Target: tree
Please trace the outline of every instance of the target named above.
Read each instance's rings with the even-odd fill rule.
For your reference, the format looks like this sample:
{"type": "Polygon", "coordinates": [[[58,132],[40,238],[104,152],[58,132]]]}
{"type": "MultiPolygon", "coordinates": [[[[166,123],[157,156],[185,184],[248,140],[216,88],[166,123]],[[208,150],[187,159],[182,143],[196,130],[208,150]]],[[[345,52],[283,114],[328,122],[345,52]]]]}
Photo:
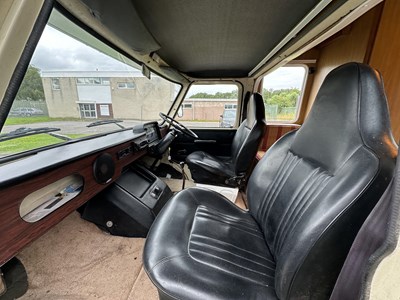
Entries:
{"type": "Polygon", "coordinates": [[[34,100],[32,101],[44,100],[44,92],[42,82],[40,75],[40,69],[37,68],[31,65],[29,65],[23,81],[22,82],[16,97],[16,100],[34,100]]]}
{"type": "Polygon", "coordinates": [[[268,89],[270,90],[264,89],[263,92],[263,96],[265,104],[271,106],[275,105],[278,106],[278,112],[279,112],[285,107],[296,107],[296,104],[298,99],[300,95],[300,90],[296,88],[292,88],[290,89],[282,89],[278,90],[268,89]]]}
{"type": "Polygon", "coordinates": [[[234,90],[230,92],[221,93],[223,92],[217,92],[214,94],[210,94],[205,92],[201,92],[191,95],[190,98],[205,99],[238,99],[238,91],[236,90],[234,90]]]}

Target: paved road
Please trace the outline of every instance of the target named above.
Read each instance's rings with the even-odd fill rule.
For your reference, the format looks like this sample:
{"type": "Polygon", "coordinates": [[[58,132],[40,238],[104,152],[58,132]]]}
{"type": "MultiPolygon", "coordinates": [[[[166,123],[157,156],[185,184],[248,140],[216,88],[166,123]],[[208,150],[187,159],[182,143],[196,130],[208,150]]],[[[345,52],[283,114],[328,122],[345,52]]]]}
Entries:
{"type": "Polygon", "coordinates": [[[187,121],[183,121],[179,122],[186,126],[192,128],[219,128],[219,122],[205,122],[187,121]]]}

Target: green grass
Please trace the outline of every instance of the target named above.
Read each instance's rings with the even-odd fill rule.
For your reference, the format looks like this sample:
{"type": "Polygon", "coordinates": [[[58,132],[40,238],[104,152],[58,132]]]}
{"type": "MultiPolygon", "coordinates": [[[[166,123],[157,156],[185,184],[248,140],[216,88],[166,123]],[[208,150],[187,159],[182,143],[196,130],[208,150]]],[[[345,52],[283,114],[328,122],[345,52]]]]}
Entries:
{"type": "Polygon", "coordinates": [[[278,114],[277,117],[278,120],[284,120],[291,121],[295,120],[295,114],[278,114]]]}
{"type": "Polygon", "coordinates": [[[269,116],[267,113],[266,117],[267,121],[294,121],[295,119],[295,114],[278,114],[274,116],[269,116]]]}
{"type": "MultiPolygon", "coordinates": [[[[13,154],[42,147],[55,144],[61,143],[65,142],[62,140],[46,134],[40,134],[24,137],[18,138],[6,141],[0,142],[0,154],[5,155],[13,154]]],[[[88,136],[84,134],[67,134],[71,138],[78,138],[88,136]]]]}
{"type": "Polygon", "coordinates": [[[6,120],[5,125],[19,125],[37,123],[45,122],[60,121],[82,121],[81,119],[73,118],[52,118],[45,116],[34,116],[32,117],[8,117],[6,120]]]}

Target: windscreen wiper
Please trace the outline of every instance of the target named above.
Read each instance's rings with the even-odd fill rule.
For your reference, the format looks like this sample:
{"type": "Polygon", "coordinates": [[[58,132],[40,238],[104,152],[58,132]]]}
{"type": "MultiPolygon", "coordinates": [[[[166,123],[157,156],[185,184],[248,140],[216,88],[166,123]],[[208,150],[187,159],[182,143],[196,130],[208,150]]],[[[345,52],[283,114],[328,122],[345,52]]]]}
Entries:
{"type": "Polygon", "coordinates": [[[92,127],[99,126],[107,124],[114,124],[118,126],[119,127],[124,129],[125,127],[119,124],[117,124],[123,122],[123,120],[113,119],[109,119],[107,120],[101,120],[93,122],[86,126],[87,127],[92,127]]]}
{"type": "Polygon", "coordinates": [[[47,133],[52,136],[63,140],[68,141],[72,140],[73,139],[67,136],[62,134],[59,134],[52,132],[47,133]]]}
{"type": "MultiPolygon", "coordinates": [[[[43,127],[39,128],[32,128],[22,127],[15,130],[5,134],[1,134],[0,137],[0,142],[17,138],[33,135],[45,133],[49,133],[57,131],[60,131],[60,128],[43,127]]],[[[60,138],[61,135],[53,134],[54,137],[56,137],[60,138]]],[[[61,139],[65,139],[67,137],[63,138],[61,139]]]]}

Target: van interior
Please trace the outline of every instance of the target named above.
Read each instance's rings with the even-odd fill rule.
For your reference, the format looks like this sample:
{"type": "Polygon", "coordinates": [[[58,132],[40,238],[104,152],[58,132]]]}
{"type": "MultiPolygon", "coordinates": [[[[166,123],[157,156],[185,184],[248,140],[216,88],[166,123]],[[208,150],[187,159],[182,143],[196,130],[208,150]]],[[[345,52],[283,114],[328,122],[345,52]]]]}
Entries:
{"type": "Polygon", "coordinates": [[[400,2],[396,0],[253,0],[249,1],[63,0],[2,0],[0,6],[0,222],[0,299],[398,299],[400,274],[400,248],[398,244],[400,218],[399,167],[396,163],[400,133],[400,33],[400,2]]]}

